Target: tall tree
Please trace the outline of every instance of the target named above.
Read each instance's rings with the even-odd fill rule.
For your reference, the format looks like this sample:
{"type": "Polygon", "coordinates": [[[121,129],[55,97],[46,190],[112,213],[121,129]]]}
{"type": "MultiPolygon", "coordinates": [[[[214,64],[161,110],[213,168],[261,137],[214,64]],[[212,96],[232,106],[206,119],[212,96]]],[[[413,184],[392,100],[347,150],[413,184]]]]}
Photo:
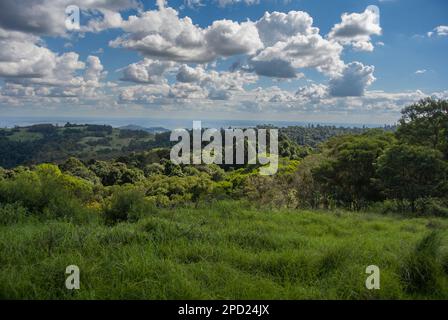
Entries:
{"type": "Polygon", "coordinates": [[[405,108],[402,112],[402,117],[399,121],[400,125],[397,131],[397,137],[402,141],[409,144],[415,144],[429,147],[442,151],[446,160],[448,157],[448,100],[436,100],[429,98],[427,98],[405,108]]]}
{"type": "Polygon", "coordinates": [[[377,166],[378,183],[388,198],[410,201],[413,211],[415,208],[415,200],[422,197],[439,196],[446,194],[448,183],[448,163],[444,161],[441,152],[428,147],[418,146],[412,146],[403,144],[394,146],[389,149],[378,159],[377,166]]]}
{"type": "Polygon", "coordinates": [[[326,144],[324,152],[327,158],[319,167],[313,170],[313,175],[317,182],[321,183],[323,189],[326,193],[329,199],[343,204],[357,210],[365,206],[368,202],[378,200],[380,196],[379,190],[376,189],[372,181],[375,176],[375,162],[385,149],[394,143],[394,139],[393,134],[378,130],[373,130],[361,135],[350,135],[337,137],[332,139],[326,144]]]}

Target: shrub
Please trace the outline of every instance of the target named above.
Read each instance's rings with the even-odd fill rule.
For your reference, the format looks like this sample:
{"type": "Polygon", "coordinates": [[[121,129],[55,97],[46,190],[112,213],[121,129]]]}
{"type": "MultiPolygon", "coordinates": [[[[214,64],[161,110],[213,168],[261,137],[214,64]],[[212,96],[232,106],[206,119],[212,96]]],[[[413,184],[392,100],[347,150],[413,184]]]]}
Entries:
{"type": "Polygon", "coordinates": [[[90,200],[93,194],[93,184],[85,180],[61,173],[60,169],[54,165],[44,164],[38,166],[32,171],[22,171],[15,174],[12,178],[0,181],[0,201],[6,203],[14,203],[18,202],[31,213],[36,214],[43,214],[49,218],[72,217],[76,216],[83,210],[82,205],[90,200]]]}
{"type": "Polygon", "coordinates": [[[0,203],[0,225],[5,225],[3,226],[10,225],[20,223],[25,219],[27,214],[27,210],[24,207],[17,203],[13,203],[15,204],[9,204],[1,205],[0,203]]]}
{"type": "Polygon", "coordinates": [[[417,198],[415,205],[416,209],[416,213],[419,215],[426,216],[433,216],[448,217],[448,207],[446,203],[446,202],[441,199],[437,198],[419,198],[418,200],[417,198]]]}
{"type": "Polygon", "coordinates": [[[414,206],[414,210],[411,202],[407,200],[386,200],[382,202],[376,202],[369,206],[369,211],[371,211],[382,214],[392,214],[390,213],[409,214],[411,211],[413,216],[427,216],[448,217],[448,204],[445,200],[438,198],[425,197],[427,198],[419,198],[415,201],[414,206]]]}
{"type": "Polygon", "coordinates": [[[217,165],[215,164],[210,164],[208,165],[200,165],[194,166],[200,171],[206,173],[210,176],[212,180],[216,182],[221,181],[225,178],[225,171],[217,165]]]}
{"type": "Polygon", "coordinates": [[[155,175],[159,175],[163,174],[164,170],[164,166],[158,163],[154,163],[152,164],[147,164],[149,165],[145,166],[144,171],[145,176],[148,177],[155,175]]]}
{"type": "Polygon", "coordinates": [[[272,177],[252,175],[247,178],[244,185],[244,195],[251,201],[261,206],[265,206],[279,208],[295,208],[298,206],[297,197],[297,192],[295,189],[289,188],[285,181],[281,180],[277,180],[272,177]]]}
{"type": "Polygon", "coordinates": [[[89,165],[88,169],[95,173],[95,175],[101,179],[101,182],[104,186],[121,185],[129,183],[135,183],[144,180],[144,176],[143,171],[135,168],[128,168],[126,164],[119,162],[115,162],[95,161],[89,165]]]}
{"type": "Polygon", "coordinates": [[[177,176],[155,176],[145,182],[145,187],[147,188],[146,195],[152,199],[158,206],[171,205],[179,205],[193,202],[197,203],[213,191],[213,185],[207,174],[201,172],[200,176],[185,176],[181,177],[177,176]]]}
{"type": "Polygon", "coordinates": [[[405,201],[393,200],[385,200],[381,202],[376,202],[371,204],[366,211],[371,212],[373,212],[381,214],[399,214],[407,212],[410,207],[409,202],[404,200],[405,201]]]}
{"type": "Polygon", "coordinates": [[[100,181],[101,180],[78,159],[73,157],[68,158],[64,163],[59,166],[61,170],[70,174],[76,177],[80,177],[81,178],[92,182],[93,183],[99,183],[100,181]]]}
{"type": "Polygon", "coordinates": [[[42,206],[41,198],[41,187],[39,177],[33,172],[28,171],[24,171],[16,174],[13,178],[5,180],[0,180],[0,202],[6,203],[10,203],[21,202],[28,210],[33,211],[37,209],[42,206]]]}
{"type": "Polygon", "coordinates": [[[439,151],[426,147],[421,147],[399,144],[388,149],[378,160],[376,164],[377,170],[377,177],[376,184],[388,198],[407,200],[412,204],[410,208],[412,212],[417,212],[416,202],[419,198],[443,196],[446,192],[448,185],[448,163],[444,161],[443,156],[439,151]]]}
{"type": "Polygon", "coordinates": [[[146,211],[151,211],[151,205],[145,198],[145,193],[141,189],[126,186],[124,187],[116,187],[113,191],[111,198],[107,200],[103,211],[106,223],[113,224],[124,221],[135,222],[144,215],[146,211]]]}
{"type": "Polygon", "coordinates": [[[185,166],[183,169],[183,173],[187,176],[196,176],[200,174],[200,171],[196,168],[192,166],[185,166]]]}
{"type": "Polygon", "coordinates": [[[46,218],[55,218],[62,219],[82,224],[86,223],[91,222],[97,217],[94,213],[94,210],[83,205],[83,203],[77,199],[72,197],[64,198],[56,197],[51,199],[47,206],[43,209],[43,216],[46,218]]]}

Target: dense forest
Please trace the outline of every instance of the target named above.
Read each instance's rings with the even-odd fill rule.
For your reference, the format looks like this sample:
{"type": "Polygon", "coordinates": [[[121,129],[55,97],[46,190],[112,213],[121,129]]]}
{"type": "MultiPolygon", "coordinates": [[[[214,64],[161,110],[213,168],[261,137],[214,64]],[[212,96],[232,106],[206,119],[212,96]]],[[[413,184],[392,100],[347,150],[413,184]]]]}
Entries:
{"type": "Polygon", "coordinates": [[[404,109],[397,128],[365,129],[348,129],[320,126],[281,128],[279,145],[280,163],[276,176],[259,176],[259,166],[175,165],[169,159],[169,133],[154,134],[138,130],[121,130],[106,126],[78,125],[68,124],[63,127],[42,125],[0,130],[0,157],[3,168],[0,173],[0,296],[70,298],[60,287],[58,275],[48,279],[63,263],[66,254],[86,269],[91,281],[88,291],[72,297],[181,298],[304,298],[387,298],[448,297],[448,254],[446,245],[448,206],[448,101],[426,99],[404,109]],[[362,278],[364,272],[353,268],[362,266],[368,257],[384,262],[386,290],[376,293],[363,291],[362,284],[349,282],[362,278]],[[104,267],[117,277],[132,277],[131,284],[111,290],[93,269],[104,267]],[[46,290],[36,289],[25,280],[43,282],[28,266],[38,263],[40,272],[48,269],[46,290]],[[132,278],[134,267],[162,286],[159,291],[145,287],[138,275],[132,278]],[[247,284],[252,280],[266,290],[260,291],[251,286],[246,291],[238,293],[238,281],[247,284]],[[106,259],[124,264],[122,274],[103,265],[106,259]],[[219,272],[235,278],[219,290],[219,272]],[[344,284],[339,275],[344,269],[353,272],[351,280],[344,284]],[[18,284],[6,274],[21,264],[14,274],[22,279],[18,284]],[[140,254],[144,255],[155,264],[148,267],[140,254]],[[23,251],[36,250],[25,259],[23,251]],[[143,254],[144,242],[152,248],[143,254]],[[123,261],[134,258],[134,266],[123,261]],[[177,281],[181,288],[168,287],[177,281]],[[113,253],[118,246],[122,251],[113,253]]]}

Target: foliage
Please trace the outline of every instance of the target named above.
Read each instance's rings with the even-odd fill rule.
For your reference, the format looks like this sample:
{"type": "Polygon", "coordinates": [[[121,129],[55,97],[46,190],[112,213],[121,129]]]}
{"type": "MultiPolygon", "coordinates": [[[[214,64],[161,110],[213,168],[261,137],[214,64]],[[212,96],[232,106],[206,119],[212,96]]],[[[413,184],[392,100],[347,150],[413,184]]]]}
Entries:
{"type": "Polygon", "coordinates": [[[415,212],[420,216],[433,216],[448,217],[448,204],[446,199],[440,198],[435,198],[428,197],[424,198],[420,198],[416,200],[415,207],[415,212]]]}
{"type": "Polygon", "coordinates": [[[326,159],[323,155],[319,154],[311,155],[305,158],[298,166],[296,171],[292,177],[291,183],[291,187],[296,191],[298,206],[302,208],[318,208],[322,203],[327,206],[326,198],[322,197],[323,193],[321,186],[316,179],[313,173],[316,169],[320,167],[326,159]]]}
{"type": "Polygon", "coordinates": [[[258,206],[263,207],[267,206],[281,208],[294,208],[298,206],[296,192],[294,189],[289,189],[284,186],[285,182],[281,180],[268,176],[251,175],[245,182],[244,193],[248,200],[254,203],[258,206]]]}
{"type": "Polygon", "coordinates": [[[61,173],[60,169],[57,166],[49,164],[43,164],[38,166],[33,170],[18,171],[11,179],[0,180],[0,203],[21,203],[28,210],[32,213],[38,215],[48,215],[52,217],[74,217],[80,214],[84,211],[83,204],[87,203],[93,196],[93,188],[91,183],[85,180],[61,173]]]}
{"type": "Polygon", "coordinates": [[[0,203],[0,226],[5,225],[11,225],[23,222],[26,218],[27,214],[27,210],[18,203],[12,203],[14,204],[9,204],[1,205],[0,203]]]}
{"type": "Polygon", "coordinates": [[[380,193],[372,181],[375,177],[375,163],[385,150],[394,143],[394,138],[392,134],[374,130],[361,135],[353,136],[342,136],[331,139],[326,143],[324,152],[327,156],[327,160],[318,167],[313,170],[313,178],[321,184],[323,191],[329,199],[334,200],[355,209],[359,209],[365,207],[370,201],[376,201],[380,199],[380,193]]]}
{"type": "Polygon", "coordinates": [[[110,198],[106,202],[103,210],[106,223],[113,224],[124,221],[135,222],[151,209],[145,197],[145,193],[142,189],[131,186],[121,186],[123,187],[116,186],[113,190],[110,198]]]}
{"type": "Polygon", "coordinates": [[[77,125],[68,123],[62,127],[49,124],[42,124],[10,129],[0,129],[0,166],[11,168],[21,165],[30,165],[50,162],[61,163],[71,156],[86,161],[91,159],[106,160],[113,158],[125,157],[134,152],[141,152],[158,147],[169,147],[169,137],[166,133],[154,134],[143,131],[136,131],[116,129],[110,126],[98,125],[77,125]]]}
{"type": "Polygon", "coordinates": [[[152,179],[146,181],[144,184],[146,191],[146,195],[151,199],[159,206],[169,206],[183,204],[190,202],[196,203],[207,196],[207,194],[212,193],[212,182],[208,176],[202,173],[198,176],[188,176],[184,177],[174,176],[167,176],[161,175],[153,176],[152,179]]]}
{"type": "Polygon", "coordinates": [[[426,147],[401,144],[390,148],[378,159],[377,168],[378,179],[377,182],[387,197],[392,199],[407,200],[411,202],[412,211],[415,211],[415,202],[418,198],[444,195],[447,189],[447,184],[448,164],[443,159],[442,155],[439,151],[426,147]]]}
{"type": "Polygon", "coordinates": [[[131,168],[127,167],[125,163],[117,162],[94,161],[89,165],[89,169],[94,172],[96,176],[100,178],[103,185],[105,186],[120,185],[128,183],[136,183],[144,179],[144,174],[142,170],[135,168],[131,168]]]}
{"type": "Polygon", "coordinates": [[[95,173],[85,166],[85,164],[78,159],[73,157],[68,158],[64,163],[59,166],[62,171],[68,173],[72,175],[92,182],[93,183],[99,183],[100,179],[95,175],[95,173]]]}
{"type": "Polygon", "coordinates": [[[164,170],[164,166],[158,163],[151,163],[153,164],[148,164],[144,169],[144,173],[146,177],[149,177],[155,175],[159,175],[163,174],[164,170]]]}
{"type": "Polygon", "coordinates": [[[400,120],[400,125],[397,131],[397,135],[401,141],[410,144],[425,146],[429,148],[440,150],[444,155],[445,159],[448,159],[448,101],[444,100],[436,100],[429,98],[421,100],[417,103],[407,107],[402,112],[402,117],[400,120]]]}

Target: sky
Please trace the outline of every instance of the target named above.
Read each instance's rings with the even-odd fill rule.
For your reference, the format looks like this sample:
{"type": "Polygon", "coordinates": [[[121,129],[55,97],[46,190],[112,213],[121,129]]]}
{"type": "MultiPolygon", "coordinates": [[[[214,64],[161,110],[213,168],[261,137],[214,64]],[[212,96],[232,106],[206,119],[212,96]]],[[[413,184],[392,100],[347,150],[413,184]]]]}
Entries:
{"type": "Polygon", "coordinates": [[[448,99],[448,67],[446,55],[448,51],[448,0],[159,0],[155,1],[125,0],[1,0],[0,8],[0,116],[53,116],[138,117],[184,119],[279,120],[343,123],[392,124],[399,120],[401,108],[428,96],[439,99],[448,99]],[[75,5],[80,11],[79,29],[74,29],[67,25],[66,7],[75,5]]]}

